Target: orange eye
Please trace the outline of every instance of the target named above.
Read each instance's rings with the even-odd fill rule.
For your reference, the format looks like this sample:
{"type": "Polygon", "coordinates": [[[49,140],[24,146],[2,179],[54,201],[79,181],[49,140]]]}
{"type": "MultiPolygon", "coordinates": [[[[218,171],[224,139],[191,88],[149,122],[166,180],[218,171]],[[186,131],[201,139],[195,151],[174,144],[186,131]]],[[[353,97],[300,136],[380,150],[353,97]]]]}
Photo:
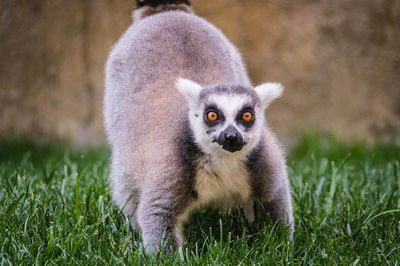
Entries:
{"type": "Polygon", "coordinates": [[[253,116],[252,115],[250,112],[245,112],[244,114],[243,112],[242,118],[245,122],[249,122],[251,121],[253,116]]]}
{"type": "Polygon", "coordinates": [[[207,119],[212,122],[216,121],[218,118],[218,114],[215,112],[212,111],[207,114],[207,119]]]}

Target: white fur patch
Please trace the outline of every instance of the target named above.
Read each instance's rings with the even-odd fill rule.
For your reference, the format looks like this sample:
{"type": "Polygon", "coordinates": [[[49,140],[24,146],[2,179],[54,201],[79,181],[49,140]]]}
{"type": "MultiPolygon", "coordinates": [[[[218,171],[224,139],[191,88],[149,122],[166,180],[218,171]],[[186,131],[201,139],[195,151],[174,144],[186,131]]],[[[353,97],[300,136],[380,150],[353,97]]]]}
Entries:
{"type": "Polygon", "coordinates": [[[188,101],[189,105],[193,105],[193,104],[198,102],[198,98],[201,91],[203,89],[202,86],[195,82],[187,79],[181,78],[180,78],[176,81],[175,85],[176,87],[179,91],[186,99],[188,101]]]}
{"type": "Polygon", "coordinates": [[[227,121],[227,122],[232,123],[235,121],[237,114],[243,107],[247,102],[250,102],[250,99],[248,97],[241,95],[233,95],[225,94],[219,95],[212,95],[208,97],[208,101],[209,100],[216,103],[217,105],[223,112],[227,121]]]}
{"type": "Polygon", "coordinates": [[[245,160],[234,153],[230,153],[231,156],[218,156],[210,155],[204,158],[199,164],[195,181],[195,190],[197,191],[199,204],[207,204],[212,203],[219,207],[232,207],[237,206],[242,202],[249,198],[251,190],[245,160]]]}
{"type": "Polygon", "coordinates": [[[270,103],[277,98],[280,97],[283,91],[283,87],[281,84],[277,83],[265,83],[257,86],[255,89],[256,92],[259,97],[263,107],[263,109],[267,108],[270,103]]]}

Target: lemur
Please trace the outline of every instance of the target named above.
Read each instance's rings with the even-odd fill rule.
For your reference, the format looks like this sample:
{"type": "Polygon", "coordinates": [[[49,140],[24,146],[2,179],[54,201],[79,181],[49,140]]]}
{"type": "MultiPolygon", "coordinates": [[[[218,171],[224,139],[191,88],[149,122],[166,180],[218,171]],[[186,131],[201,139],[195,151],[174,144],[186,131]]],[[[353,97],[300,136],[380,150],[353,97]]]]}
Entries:
{"type": "Polygon", "coordinates": [[[239,52],[217,28],[193,13],[189,0],[137,0],[137,8],[134,12],[134,21],[112,49],[106,64],[106,73],[104,107],[105,126],[108,140],[112,148],[111,179],[113,198],[115,202],[131,220],[132,227],[141,231],[144,245],[148,251],[157,251],[168,235],[175,250],[183,244],[182,227],[192,210],[207,205],[218,207],[240,207],[249,221],[254,221],[254,204],[259,201],[264,207],[264,216],[269,214],[273,221],[281,221],[293,229],[292,205],[283,150],[266,123],[264,112],[268,105],[282,93],[282,85],[275,83],[266,83],[253,87],[250,81],[239,52]]]}

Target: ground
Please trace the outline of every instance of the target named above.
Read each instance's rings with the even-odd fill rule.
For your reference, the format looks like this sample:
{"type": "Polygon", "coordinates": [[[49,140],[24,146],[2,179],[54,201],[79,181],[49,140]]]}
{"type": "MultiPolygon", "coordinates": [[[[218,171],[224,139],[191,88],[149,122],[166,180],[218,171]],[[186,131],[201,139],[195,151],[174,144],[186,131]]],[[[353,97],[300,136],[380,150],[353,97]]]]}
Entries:
{"type": "Polygon", "coordinates": [[[238,211],[204,209],[194,214],[185,229],[188,240],[181,251],[171,254],[161,253],[151,256],[144,254],[140,242],[140,235],[132,230],[127,218],[113,205],[107,178],[109,172],[109,148],[99,147],[83,150],[67,144],[58,143],[34,144],[29,141],[12,138],[0,139],[0,264],[117,264],[233,264],[341,264],[400,264],[400,147],[390,144],[366,144],[362,142],[343,142],[334,137],[306,134],[288,154],[288,168],[294,207],[295,231],[290,242],[286,228],[279,225],[272,225],[268,219],[257,226],[247,224],[238,211]]]}

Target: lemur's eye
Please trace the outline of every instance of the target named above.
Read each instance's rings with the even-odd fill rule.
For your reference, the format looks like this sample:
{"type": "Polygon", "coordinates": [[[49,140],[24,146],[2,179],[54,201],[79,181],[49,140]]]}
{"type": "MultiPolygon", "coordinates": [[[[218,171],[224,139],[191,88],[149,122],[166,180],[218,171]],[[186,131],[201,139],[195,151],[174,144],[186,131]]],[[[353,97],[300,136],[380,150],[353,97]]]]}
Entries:
{"type": "Polygon", "coordinates": [[[211,111],[207,113],[207,119],[212,122],[216,121],[218,118],[218,114],[215,112],[211,111]]]}
{"type": "Polygon", "coordinates": [[[242,119],[246,122],[250,122],[252,120],[253,116],[250,112],[246,112],[242,114],[242,119]]]}

